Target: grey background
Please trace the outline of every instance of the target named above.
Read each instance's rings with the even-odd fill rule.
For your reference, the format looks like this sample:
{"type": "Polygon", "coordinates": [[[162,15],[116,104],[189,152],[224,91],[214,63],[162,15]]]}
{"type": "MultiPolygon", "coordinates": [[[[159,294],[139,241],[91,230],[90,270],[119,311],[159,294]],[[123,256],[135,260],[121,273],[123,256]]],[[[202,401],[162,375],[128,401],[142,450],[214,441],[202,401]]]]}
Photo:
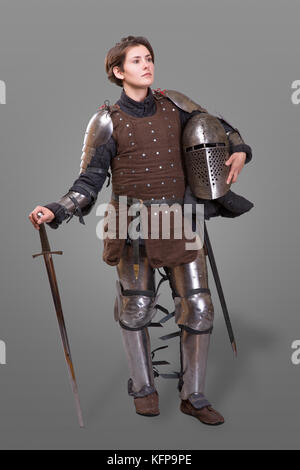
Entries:
{"type": "MultiPolygon", "coordinates": [[[[200,0],[148,2],[143,0],[80,0],[8,1],[0,0],[0,77],[7,85],[7,103],[0,105],[1,201],[1,317],[0,338],[7,344],[7,365],[0,365],[0,448],[6,449],[183,449],[298,448],[300,427],[299,380],[300,368],[291,364],[291,342],[300,338],[298,233],[299,123],[300,106],[291,103],[291,83],[299,77],[299,1],[200,0]],[[64,255],[54,257],[87,429],[78,428],[45,270],[42,259],[33,260],[31,254],[40,251],[38,235],[26,217],[35,206],[56,200],[68,190],[78,173],[83,137],[88,120],[105,99],[116,101],[121,90],[107,81],[104,69],[104,55],[114,43],[127,34],[144,35],[152,42],[156,55],[156,76],[154,87],[175,89],[185,93],[213,113],[219,112],[240,129],[245,140],[253,149],[253,161],[245,167],[233,189],[256,203],[250,214],[234,219],[211,220],[209,229],[238,343],[238,360],[233,359],[214,284],[211,279],[216,318],[210,353],[206,392],[214,406],[224,414],[227,423],[218,428],[207,427],[180,412],[175,381],[157,380],[161,405],[161,416],[149,420],[135,414],[132,402],[126,391],[128,372],[118,325],[113,320],[116,271],[102,262],[102,242],[97,239],[95,231],[98,220],[94,210],[86,219],[86,227],[74,220],[55,231],[48,229],[52,249],[64,249],[64,255]]],[[[168,350],[157,355],[173,362],[166,370],[179,370],[178,339],[172,339],[168,350]]],[[[165,283],[160,301],[172,309],[170,293],[165,283]]],[[[161,346],[160,331],[152,330],[152,347],[161,346]]],[[[110,186],[99,195],[98,202],[109,202],[110,186]]],[[[163,332],[175,332],[176,326],[170,321],[163,332]]]]}

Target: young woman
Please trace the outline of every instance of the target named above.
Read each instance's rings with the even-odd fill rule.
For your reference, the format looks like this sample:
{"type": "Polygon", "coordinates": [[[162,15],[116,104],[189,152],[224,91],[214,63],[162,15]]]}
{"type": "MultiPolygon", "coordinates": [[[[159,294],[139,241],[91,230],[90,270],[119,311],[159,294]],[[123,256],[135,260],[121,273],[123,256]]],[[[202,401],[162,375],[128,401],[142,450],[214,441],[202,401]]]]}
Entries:
{"type": "MultiPolygon", "coordinates": [[[[125,37],[109,51],[106,57],[106,70],[109,80],[123,88],[121,97],[113,107],[106,106],[93,117],[88,126],[81,166],[81,173],[65,196],[56,203],[36,207],[28,217],[36,229],[44,222],[56,229],[63,220],[76,214],[83,223],[82,216],[88,213],[95,202],[110,169],[112,174],[112,204],[119,216],[119,198],[126,195],[128,205],[141,200],[149,212],[153,204],[183,204],[188,187],[181,152],[181,136],[183,128],[192,116],[207,112],[181,93],[154,91],[150,88],[154,79],[154,52],[148,40],[143,37],[125,37]]],[[[185,250],[185,239],[153,239],[145,237],[135,241],[128,236],[122,239],[117,234],[117,238],[105,238],[103,258],[108,264],[116,266],[118,275],[117,294],[114,311],[115,319],[119,322],[130,369],[128,392],[134,399],[136,412],[145,416],[154,416],[159,414],[158,394],[155,386],[148,328],[156,312],[156,295],[155,268],[163,267],[168,278],[175,303],[175,321],[179,328],[181,369],[179,376],[179,387],[182,412],[196,417],[205,424],[216,425],[224,423],[224,418],[212,406],[204,394],[205,375],[209,342],[213,321],[213,307],[208,287],[206,261],[204,250],[185,250]]],[[[230,167],[227,183],[235,182],[246,161],[251,160],[251,149],[242,140],[237,130],[221,120],[222,125],[229,139],[231,155],[226,164],[230,167]]],[[[206,206],[206,218],[232,210],[232,204],[221,198],[206,206]]]]}

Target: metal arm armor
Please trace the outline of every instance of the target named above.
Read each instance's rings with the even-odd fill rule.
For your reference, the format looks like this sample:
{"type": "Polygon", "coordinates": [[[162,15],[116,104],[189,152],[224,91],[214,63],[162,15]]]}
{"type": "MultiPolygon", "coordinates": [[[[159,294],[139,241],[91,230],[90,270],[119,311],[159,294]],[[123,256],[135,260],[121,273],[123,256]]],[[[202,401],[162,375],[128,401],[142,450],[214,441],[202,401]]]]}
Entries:
{"type": "Polygon", "coordinates": [[[226,120],[221,116],[220,115],[220,120],[232,128],[232,130],[230,131],[226,131],[227,137],[228,137],[231,148],[235,146],[241,145],[245,144],[245,143],[238,129],[233,126],[226,120]]]}
{"type": "Polygon", "coordinates": [[[90,198],[84,195],[74,191],[70,191],[62,197],[57,203],[64,207],[66,213],[69,217],[68,222],[72,218],[74,214],[78,216],[80,223],[84,224],[83,215],[87,215],[91,210],[95,201],[93,201],[91,205],[90,198]]]}
{"type": "Polygon", "coordinates": [[[111,136],[113,131],[113,125],[112,120],[110,115],[110,111],[108,106],[104,105],[97,113],[93,115],[88,124],[85,134],[82,152],[80,168],[80,174],[85,172],[92,158],[96,152],[96,148],[103,144],[107,143],[111,136]]]}
{"type": "Polygon", "coordinates": [[[192,112],[198,110],[198,111],[207,113],[207,109],[203,108],[198,104],[185,95],[177,91],[171,90],[165,90],[164,89],[163,94],[164,95],[168,98],[177,106],[184,111],[191,113],[192,112]]]}
{"type": "MultiPolygon", "coordinates": [[[[208,113],[208,111],[204,108],[203,108],[198,104],[185,95],[177,91],[171,90],[164,90],[163,94],[167,97],[177,106],[182,110],[190,113],[194,111],[198,111],[208,113]]],[[[245,143],[241,136],[240,132],[229,123],[222,117],[220,117],[221,123],[222,121],[233,129],[229,131],[226,132],[231,148],[238,145],[245,144],[245,143]]]]}

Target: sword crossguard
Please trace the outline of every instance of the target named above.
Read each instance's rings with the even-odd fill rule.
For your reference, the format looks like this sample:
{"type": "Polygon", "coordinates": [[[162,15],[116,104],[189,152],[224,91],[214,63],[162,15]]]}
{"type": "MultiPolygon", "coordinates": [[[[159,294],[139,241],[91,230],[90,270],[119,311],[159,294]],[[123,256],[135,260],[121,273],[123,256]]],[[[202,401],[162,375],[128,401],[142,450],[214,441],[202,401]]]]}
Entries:
{"type": "Polygon", "coordinates": [[[42,255],[49,254],[55,254],[62,255],[63,253],[63,251],[42,251],[41,253],[33,254],[32,257],[34,258],[42,255]]]}

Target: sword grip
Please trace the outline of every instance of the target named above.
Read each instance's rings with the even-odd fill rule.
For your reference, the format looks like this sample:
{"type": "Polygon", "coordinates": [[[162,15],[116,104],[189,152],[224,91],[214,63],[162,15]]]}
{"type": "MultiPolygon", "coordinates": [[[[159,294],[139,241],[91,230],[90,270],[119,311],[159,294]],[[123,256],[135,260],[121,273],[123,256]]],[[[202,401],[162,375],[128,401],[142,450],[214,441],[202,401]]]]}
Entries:
{"type": "Polygon", "coordinates": [[[46,230],[44,223],[43,222],[40,226],[40,228],[39,232],[42,249],[43,252],[46,251],[50,252],[50,246],[47,235],[46,230]]]}

